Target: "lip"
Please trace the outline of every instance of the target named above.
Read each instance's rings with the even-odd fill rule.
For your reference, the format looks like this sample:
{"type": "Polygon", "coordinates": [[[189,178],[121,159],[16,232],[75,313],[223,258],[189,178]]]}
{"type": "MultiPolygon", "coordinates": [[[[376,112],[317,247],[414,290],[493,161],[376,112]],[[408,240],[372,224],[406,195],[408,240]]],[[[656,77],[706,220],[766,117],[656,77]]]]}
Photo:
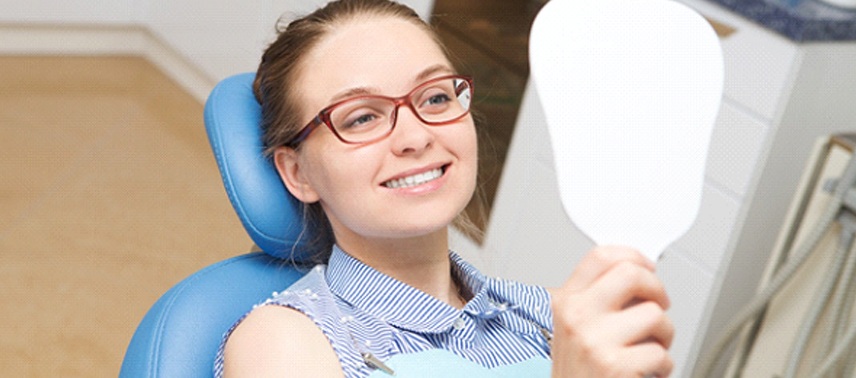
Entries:
{"type": "Polygon", "coordinates": [[[397,192],[404,192],[416,194],[433,191],[433,190],[442,186],[446,181],[451,163],[436,163],[429,165],[404,171],[381,181],[379,186],[384,189],[397,192]],[[431,171],[439,168],[443,170],[443,174],[439,178],[419,185],[403,188],[389,188],[384,185],[386,182],[403,178],[431,171]]]}

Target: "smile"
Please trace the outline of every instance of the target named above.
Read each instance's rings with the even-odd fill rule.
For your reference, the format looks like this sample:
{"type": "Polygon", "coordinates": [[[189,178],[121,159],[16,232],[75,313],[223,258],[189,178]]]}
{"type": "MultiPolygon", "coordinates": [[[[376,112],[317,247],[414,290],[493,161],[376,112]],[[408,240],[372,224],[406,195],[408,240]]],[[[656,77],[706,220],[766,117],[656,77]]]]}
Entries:
{"type": "Polygon", "coordinates": [[[401,178],[387,181],[383,183],[383,186],[394,189],[411,187],[416,186],[438,179],[443,175],[444,169],[441,167],[425,172],[401,178]]]}

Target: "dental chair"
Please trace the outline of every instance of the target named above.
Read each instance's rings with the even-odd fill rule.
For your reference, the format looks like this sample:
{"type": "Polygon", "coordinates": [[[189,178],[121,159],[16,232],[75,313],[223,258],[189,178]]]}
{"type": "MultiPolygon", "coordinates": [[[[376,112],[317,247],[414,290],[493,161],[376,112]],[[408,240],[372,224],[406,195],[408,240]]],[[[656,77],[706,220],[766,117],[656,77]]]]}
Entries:
{"type": "Polygon", "coordinates": [[[204,114],[206,130],[229,198],[244,227],[261,251],[241,255],[206,267],[175,285],[154,304],[139,325],[127,349],[119,376],[123,378],[140,377],[211,377],[215,357],[224,332],[255,304],[270,296],[272,292],[283,290],[303,275],[300,264],[307,260],[303,246],[297,242],[302,229],[301,204],[287,192],[273,166],[262,154],[260,122],[262,112],[252,93],[253,72],[227,78],[216,86],[207,100],[204,114]]]}

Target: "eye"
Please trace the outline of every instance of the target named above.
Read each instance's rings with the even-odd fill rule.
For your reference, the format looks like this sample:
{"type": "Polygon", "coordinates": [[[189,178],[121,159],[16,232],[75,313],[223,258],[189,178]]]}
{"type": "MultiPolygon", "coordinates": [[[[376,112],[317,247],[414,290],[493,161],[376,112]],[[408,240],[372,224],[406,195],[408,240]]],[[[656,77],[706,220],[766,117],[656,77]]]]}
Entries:
{"type": "Polygon", "coordinates": [[[368,124],[377,119],[377,115],[370,113],[363,113],[365,114],[360,114],[349,116],[346,120],[341,126],[342,128],[347,129],[353,128],[368,124]]]}
{"type": "Polygon", "coordinates": [[[360,108],[342,113],[336,113],[334,120],[335,127],[339,130],[347,133],[362,132],[371,129],[380,124],[385,117],[381,111],[370,108],[360,108]]]}
{"type": "Polygon", "coordinates": [[[420,97],[419,108],[420,113],[426,114],[436,114],[444,112],[449,109],[452,102],[452,96],[448,91],[441,88],[431,88],[423,93],[420,97]]]}
{"type": "Polygon", "coordinates": [[[440,105],[445,103],[451,101],[451,99],[447,94],[443,93],[441,94],[437,94],[430,97],[425,101],[424,105],[429,105],[427,106],[436,105],[440,105]]]}

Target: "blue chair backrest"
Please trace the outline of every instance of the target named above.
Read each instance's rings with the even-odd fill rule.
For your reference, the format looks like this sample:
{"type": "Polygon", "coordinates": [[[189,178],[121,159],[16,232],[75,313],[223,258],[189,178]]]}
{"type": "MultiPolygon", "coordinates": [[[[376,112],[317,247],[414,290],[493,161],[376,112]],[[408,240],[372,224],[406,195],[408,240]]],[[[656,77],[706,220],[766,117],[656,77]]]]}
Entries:
{"type": "Polygon", "coordinates": [[[303,271],[297,269],[290,263],[305,261],[299,235],[303,228],[300,203],[286,191],[270,161],[263,156],[260,125],[261,111],[252,91],[253,73],[231,76],[219,83],[208,98],[205,109],[206,130],[230,201],[252,240],[264,251],[238,256],[207,267],[180,282],[161,297],[148,312],[138,327],[126,352],[120,374],[121,378],[142,377],[211,377],[215,357],[224,332],[254,305],[269,297],[273,291],[282,291],[303,275],[303,271]]]}
{"type": "Polygon", "coordinates": [[[253,241],[264,251],[274,256],[292,258],[299,262],[305,260],[300,241],[307,239],[299,237],[303,227],[300,202],[288,193],[273,165],[263,154],[262,132],[260,127],[261,109],[252,92],[253,73],[244,73],[224,79],[214,88],[206,103],[205,112],[205,126],[229,198],[235,210],[253,241]]]}

